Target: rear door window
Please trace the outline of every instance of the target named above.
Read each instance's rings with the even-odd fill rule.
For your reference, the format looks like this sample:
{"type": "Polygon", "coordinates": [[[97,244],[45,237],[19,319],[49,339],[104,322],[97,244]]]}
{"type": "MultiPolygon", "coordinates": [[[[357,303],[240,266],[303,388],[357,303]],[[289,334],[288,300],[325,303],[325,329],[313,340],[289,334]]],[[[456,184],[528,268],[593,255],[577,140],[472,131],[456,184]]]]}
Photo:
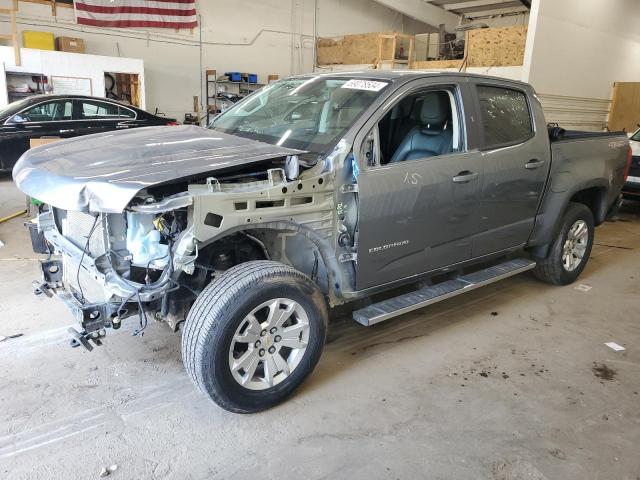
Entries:
{"type": "Polygon", "coordinates": [[[493,148],[521,143],[532,137],[533,133],[533,126],[529,106],[526,98],[526,94],[522,91],[497,86],[477,85],[477,91],[484,136],[484,148],[493,148]]]}
{"type": "Polygon", "coordinates": [[[117,104],[113,104],[105,102],[95,101],[81,101],[80,110],[81,119],[89,119],[93,120],[108,119],[117,119],[126,118],[131,119],[135,118],[135,113],[131,110],[117,104]]]}

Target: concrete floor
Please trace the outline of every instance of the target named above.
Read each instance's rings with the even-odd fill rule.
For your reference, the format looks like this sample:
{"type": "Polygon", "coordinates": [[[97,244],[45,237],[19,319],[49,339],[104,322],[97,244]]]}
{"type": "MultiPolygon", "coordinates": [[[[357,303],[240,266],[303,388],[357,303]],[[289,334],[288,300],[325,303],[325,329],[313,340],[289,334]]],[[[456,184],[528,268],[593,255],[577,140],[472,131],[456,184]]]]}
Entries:
{"type": "MultiPolygon", "coordinates": [[[[151,325],[143,339],[131,337],[131,327],[109,334],[105,345],[91,353],[68,347],[66,329],[73,321],[59,301],[32,296],[30,282],[37,277],[37,257],[32,253],[20,218],[0,226],[0,324],[0,335],[25,334],[0,343],[0,479],[97,479],[102,468],[116,464],[113,479],[170,479],[323,478],[551,480],[556,479],[640,479],[640,327],[637,314],[640,272],[640,205],[628,205],[620,221],[599,227],[591,260],[579,283],[592,289],[548,286],[525,274],[368,329],[340,316],[333,322],[328,344],[316,372],[287,403],[262,414],[243,416],[226,413],[195,391],[181,368],[180,337],[161,324],[151,325]],[[627,348],[618,354],[603,344],[612,340],[627,348]]],[[[22,207],[22,198],[7,178],[0,179],[0,217],[22,207]]]]}

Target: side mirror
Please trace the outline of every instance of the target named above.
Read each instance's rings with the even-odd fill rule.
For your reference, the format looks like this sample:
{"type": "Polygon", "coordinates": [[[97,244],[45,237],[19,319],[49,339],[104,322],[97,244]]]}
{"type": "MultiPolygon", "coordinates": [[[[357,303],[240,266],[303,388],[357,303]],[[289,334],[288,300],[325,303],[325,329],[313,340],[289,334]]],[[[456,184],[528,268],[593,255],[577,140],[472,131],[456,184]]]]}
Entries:
{"type": "Polygon", "coordinates": [[[19,114],[15,114],[10,120],[9,123],[15,124],[17,126],[22,126],[23,123],[27,121],[27,119],[19,114]]]}

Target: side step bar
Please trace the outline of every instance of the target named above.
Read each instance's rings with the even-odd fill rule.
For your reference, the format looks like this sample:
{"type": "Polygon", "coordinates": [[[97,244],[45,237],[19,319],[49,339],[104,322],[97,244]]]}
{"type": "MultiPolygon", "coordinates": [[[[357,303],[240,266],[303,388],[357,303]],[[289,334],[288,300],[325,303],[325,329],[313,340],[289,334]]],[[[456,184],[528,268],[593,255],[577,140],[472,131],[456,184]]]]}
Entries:
{"type": "Polygon", "coordinates": [[[514,259],[482,270],[409,293],[385,300],[353,312],[353,319],[366,327],[383,321],[438,302],[518,274],[533,269],[537,262],[527,259],[514,259]]]}

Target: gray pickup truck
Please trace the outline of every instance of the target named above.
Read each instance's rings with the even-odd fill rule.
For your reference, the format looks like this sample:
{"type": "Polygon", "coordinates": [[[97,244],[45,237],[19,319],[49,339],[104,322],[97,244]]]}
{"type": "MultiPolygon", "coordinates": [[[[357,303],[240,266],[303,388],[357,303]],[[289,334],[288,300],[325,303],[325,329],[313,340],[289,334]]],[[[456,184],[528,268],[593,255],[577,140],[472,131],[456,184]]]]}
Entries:
{"type": "Polygon", "coordinates": [[[70,329],[76,343],[91,349],[101,344],[108,328],[118,329],[126,317],[134,317],[134,335],[142,334],[150,317],[177,328],[183,320],[182,349],[184,366],[195,384],[223,409],[243,413],[261,411],[282,401],[304,381],[319,360],[327,332],[328,308],[387,290],[387,299],[353,311],[353,318],[365,327],[530,269],[541,280],[562,286],[575,280],[588,262],[595,229],[617,205],[628,167],[629,145],[625,134],[569,132],[547,125],[532,86],[520,82],[464,74],[380,71],[363,73],[313,74],[286,79],[265,87],[216,118],[207,129],[192,126],[154,127],[94,135],[39,147],[24,154],[12,172],[19,189],[47,204],[31,228],[35,251],[50,254],[42,263],[43,280],[36,282],[36,293],[60,297],[77,318],[80,330],[70,329]],[[393,296],[392,290],[403,284],[403,295],[393,296]]]}

